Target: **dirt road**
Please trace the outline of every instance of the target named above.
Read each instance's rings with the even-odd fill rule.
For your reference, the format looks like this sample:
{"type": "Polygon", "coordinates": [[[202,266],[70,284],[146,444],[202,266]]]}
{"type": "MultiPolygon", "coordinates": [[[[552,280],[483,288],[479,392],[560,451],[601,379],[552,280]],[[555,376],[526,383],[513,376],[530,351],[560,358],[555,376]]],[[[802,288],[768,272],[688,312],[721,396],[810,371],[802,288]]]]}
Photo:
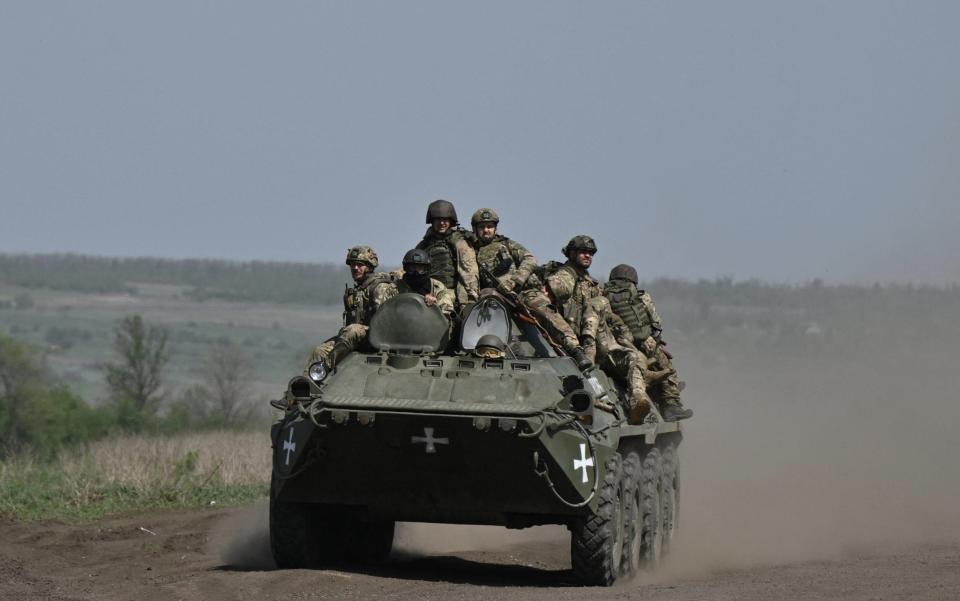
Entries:
{"type": "Polygon", "coordinates": [[[344,567],[319,571],[283,571],[272,569],[266,538],[265,509],[256,507],[154,513],[112,518],[86,525],[4,523],[0,524],[0,599],[33,601],[89,599],[145,601],[175,599],[191,600],[344,599],[578,599],[731,599],[960,600],[960,544],[948,543],[919,545],[894,551],[876,549],[851,551],[831,561],[805,561],[738,568],[693,568],[674,558],[659,573],[610,589],[574,587],[569,567],[567,543],[560,528],[515,533],[489,529],[405,525],[399,535],[402,551],[386,565],[369,569],[344,567]],[[471,551],[453,551],[460,544],[471,551]]]}

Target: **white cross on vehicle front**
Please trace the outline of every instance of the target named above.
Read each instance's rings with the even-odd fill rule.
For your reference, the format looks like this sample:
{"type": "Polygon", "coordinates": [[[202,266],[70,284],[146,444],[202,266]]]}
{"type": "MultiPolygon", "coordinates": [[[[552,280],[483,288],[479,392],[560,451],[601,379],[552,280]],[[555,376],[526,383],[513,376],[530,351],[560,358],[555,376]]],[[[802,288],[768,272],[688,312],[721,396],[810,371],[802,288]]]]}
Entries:
{"type": "Polygon", "coordinates": [[[411,444],[425,443],[425,453],[436,453],[436,444],[449,444],[449,440],[447,437],[439,438],[434,438],[433,433],[435,428],[429,427],[424,427],[424,433],[426,435],[422,437],[418,436],[411,436],[411,444]]]}
{"type": "Polygon", "coordinates": [[[283,451],[286,451],[285,465],[289,466],[291,452],[295,452],[296,448],[296,444],[293,440],[294,436],[294,430],[292,425],[289,430],[289,439],[283,442],[283,451]]]}
{"type": "Polygon", "coordinates": [[[586,458],[586,444],[579,444],[581,457],[580,459],[574,459],[574,471],[581,469],[583,470],[582,483],[588,483],[587,468],[589,466],[594,466],[594,457],[586,458]]]}

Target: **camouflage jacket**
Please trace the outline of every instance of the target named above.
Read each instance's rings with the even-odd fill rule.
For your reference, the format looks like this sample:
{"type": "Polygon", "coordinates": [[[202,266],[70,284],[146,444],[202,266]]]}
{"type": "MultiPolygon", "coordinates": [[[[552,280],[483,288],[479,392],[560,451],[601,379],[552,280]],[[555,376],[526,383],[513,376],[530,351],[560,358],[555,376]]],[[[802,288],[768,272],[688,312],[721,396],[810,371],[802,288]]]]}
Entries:
{"type": "Polygon", "coordinates": [[[522,245],[505,236],[497,235],[489,241],[485,241],[472,233],[467,233],[467,239],[475,250],[478,264],[481,269],[480,278],[483,287],[495,287],[495,283],[488,281],[484,274],[484,270],[493,274],[501,284],[511,290],[522,287],[527,281],[537,266],[535,257],[522,245]]]}
{"type": "MultiPolygon", "coordinates": [[[[372,295],[374,309],[378,309],[388,300],[399,294],[415,292],[404,280],[400,279],[394,282],[382,284],[374,287],[372,295]]],[[[447,288],[439,281],[435,279],[431,279],[432,288],[431,293],[436,299],[436,305],[444,316],[451,319],[455,306],[455,300],[453,292],[447,288]]]]}
{"type": "Polygon", "coordinates": [[[577,333],[581,333],[584,311],[589,300],[597,297],[602,296],[599,283],[591,277],[587,271],[574,265],[568,261],[551,274],[546,277],[546,285],[558,310],[577,333]]]}
{"type": "Polygon", "coordinates": [[[344,292],[343,301],[344,310],[343,317],[343,325],[359,324],[368,326],[375,309],[371,296],[375,287],[380,284],[392,282],[394,278],[393,273],[369,273],[361,282],[355,283],[353,287],[347,287],[344,292]]]}
{"type": "Polygon", "coordinates": [[[452,288],[457,303],[462,305],[476,300],[479,295],[479,271],[475,250],[465,237],[465,232],[460,229],[454,230],[444,237],[437,236],[431,227],[416,248],[426,250],[431,256],[431,277],[439,281],[448,289],[452,288]]]}

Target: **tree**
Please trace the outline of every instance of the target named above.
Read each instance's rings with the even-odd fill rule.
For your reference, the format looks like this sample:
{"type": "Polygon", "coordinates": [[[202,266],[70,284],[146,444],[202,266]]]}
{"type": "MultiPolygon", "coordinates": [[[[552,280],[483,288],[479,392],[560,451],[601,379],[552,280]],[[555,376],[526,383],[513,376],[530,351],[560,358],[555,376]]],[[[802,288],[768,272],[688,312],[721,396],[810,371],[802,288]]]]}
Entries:
{"type": "Polygon", "coordinates": [[[166,346],[168,334],[166,329],[158,326],[147,326],[139,314],[123,318],[115,330],[114,349],[118,361],[102,365],[112,402],[117,405],[118,420],[122,426],[136,427],[140,419],[155,415],[163,397],[162,387],[164,372],[169,360],[169,354],[166,346]]]}
{"type": "Polygon", "coordinates": [[[25,414],[29,404],[32,383],[42,380],[43,374],[43,367],[29,347],[5,336],[0,336],[0,430],[4,447],[16,450],[29,436],[25,414]]]}
{"type": "Polygon", "coordinates": [[[253,370],[253,361],[249,354],[232,341],[221,339],[211,347],[205,361],[205,367],[209,384],[210,400],[210,417],[226,426],[246,418],[250,407],[249,391],[253,370]]]}

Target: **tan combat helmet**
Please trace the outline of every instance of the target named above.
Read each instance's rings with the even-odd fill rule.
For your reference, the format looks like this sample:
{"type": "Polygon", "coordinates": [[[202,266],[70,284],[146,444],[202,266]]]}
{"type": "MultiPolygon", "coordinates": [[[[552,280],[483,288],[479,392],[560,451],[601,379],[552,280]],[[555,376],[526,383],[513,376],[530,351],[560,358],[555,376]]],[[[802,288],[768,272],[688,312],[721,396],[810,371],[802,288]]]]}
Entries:
{"type": "Polygon", "coordinates": [[[370,246],[360,245],[348,249],[345,262],[348,266],[353,263],[359,263],[366,264],[372,271],[377,268],[379,263],[377,254],[370,246]]]}
{"type": "Polygon", "coordinates": [[[480,223],[491,222],[498,226],[500,220],[498,215],[494,210],[487,208],[481,208],[473,213],[471,220],[471,226],[475,229],[480,223]]]}

